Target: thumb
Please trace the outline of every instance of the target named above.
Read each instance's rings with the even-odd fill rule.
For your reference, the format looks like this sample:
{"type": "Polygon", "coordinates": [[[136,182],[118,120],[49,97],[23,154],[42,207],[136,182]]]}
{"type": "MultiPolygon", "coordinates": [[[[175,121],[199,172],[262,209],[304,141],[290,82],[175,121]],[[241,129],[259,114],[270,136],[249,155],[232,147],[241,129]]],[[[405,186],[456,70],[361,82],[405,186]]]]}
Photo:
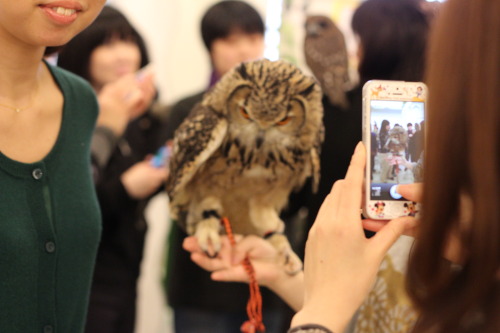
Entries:
{"type": "Polygon", "coordinates": [[[371,240],[373,244],[374,249],[380,256],[384,256],[390,248],[398,239],[404,232],[407,229],[411,228],[412,224],[413,224],[415,219],[411,217],[401,217],[392,220],[388,222],[385,226],[380,229],[377,233],[371,240]]]}

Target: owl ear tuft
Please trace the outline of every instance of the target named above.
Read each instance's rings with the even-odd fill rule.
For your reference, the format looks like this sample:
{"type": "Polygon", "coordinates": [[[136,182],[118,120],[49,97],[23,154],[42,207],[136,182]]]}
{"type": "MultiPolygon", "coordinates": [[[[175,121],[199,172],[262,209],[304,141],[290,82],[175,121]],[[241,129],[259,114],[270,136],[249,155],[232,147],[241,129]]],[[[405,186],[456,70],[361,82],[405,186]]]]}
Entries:
{"type": "Polygon", "coordinates": [[[250,75],[249,77],[246,67],[244,63],[242,63],[237,69],[237,71],[244,80],[248,80],[250,79],[250,75]]]}

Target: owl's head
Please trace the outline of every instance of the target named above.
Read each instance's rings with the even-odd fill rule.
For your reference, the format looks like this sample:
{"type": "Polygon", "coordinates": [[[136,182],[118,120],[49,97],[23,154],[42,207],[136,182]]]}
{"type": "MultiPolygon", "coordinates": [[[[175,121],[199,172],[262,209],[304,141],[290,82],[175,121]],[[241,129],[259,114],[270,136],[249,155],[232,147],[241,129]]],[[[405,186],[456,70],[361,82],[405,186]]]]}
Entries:
{"type": "Polygon", "coordinates": [[[271,61],[264,59],[242,64],[225,75],[210,94],[207,101],[214,111],[219,112],[229,121],[230,131],[236,129],[241,133],[249,135],[259,133],[266,136],[266,140],[279,140],[286,136],[300,136],[304,134],[317,132],[322,125],[322,119],[323,111],[321,101],[321,90],[313,78],[305,75],[293,64],[283,61],[271,61]]]}
{"type": "Polygon", "coordinates": [[[338,29],[334,22],[328,17],[323,15],[314,15],[306,17],[305,28],[306,38],[320,38],[338,31],[338,29]]]}

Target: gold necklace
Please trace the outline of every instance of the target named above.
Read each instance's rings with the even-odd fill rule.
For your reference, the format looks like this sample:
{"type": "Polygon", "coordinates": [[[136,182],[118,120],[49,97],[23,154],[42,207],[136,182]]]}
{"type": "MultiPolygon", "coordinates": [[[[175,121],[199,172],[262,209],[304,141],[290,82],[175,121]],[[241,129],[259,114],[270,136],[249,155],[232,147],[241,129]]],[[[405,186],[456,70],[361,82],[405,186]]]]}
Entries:
{"type": "Polygon", "coordinates": [[[22,108],[16,107],[11,106],[3,104],[0,103],[0,107],[2,107],[15,111],[16,113],[20,113],[20,112],[25,110],[31,107],[32,102],[27,106],[22,108]]]}
{"type": "Polygon", "coordinates": [[[39,84],[38,86],[37,84],[35,92],[32,97],[30,102],[27,106],[23,107],[17,107],[4,104],[0,103],[0,107],[6,108],[16,112],[17,113],[19,113],[28,109],[32,106],[38,93],[39,84]]]}

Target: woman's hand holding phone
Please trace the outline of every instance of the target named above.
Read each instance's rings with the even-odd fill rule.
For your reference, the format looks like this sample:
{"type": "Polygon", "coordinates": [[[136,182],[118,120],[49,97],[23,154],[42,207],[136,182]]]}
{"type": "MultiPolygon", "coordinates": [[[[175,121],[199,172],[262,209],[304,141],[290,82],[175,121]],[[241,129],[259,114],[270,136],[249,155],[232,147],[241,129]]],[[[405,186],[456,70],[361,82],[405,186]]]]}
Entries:
{"type": "Polygon", "coordinates": [[[356,310],[361,304],[371,289],[374,282],[381,262],[387,251],[407,228],[409,220],[399,218],[385,223],[379,230],[376,235],[369,239],[365,238],[360,212],[362,205],[362,198],[366,153],[364,145],[360,143],[357,147],[344,180],[336,181],[330,193],[323,202],[314,224],[309,232],[305,254],[304,274],[305,290],[304,307],[293,317],[292,326],[314,323],[320,324],[336,332],[342,332],[356,310]]]}

